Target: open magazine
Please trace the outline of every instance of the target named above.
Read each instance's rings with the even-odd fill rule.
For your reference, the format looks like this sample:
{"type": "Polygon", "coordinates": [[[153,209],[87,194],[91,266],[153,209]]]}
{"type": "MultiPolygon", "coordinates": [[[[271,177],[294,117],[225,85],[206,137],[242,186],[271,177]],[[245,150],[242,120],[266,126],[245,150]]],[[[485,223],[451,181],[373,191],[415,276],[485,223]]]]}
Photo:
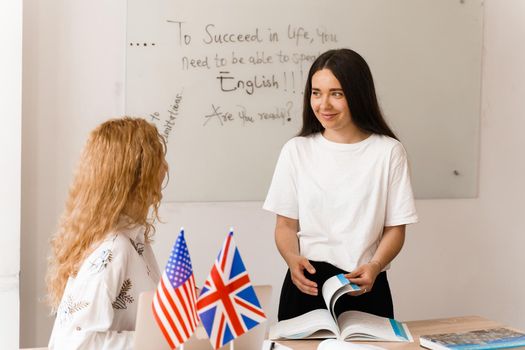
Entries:
{"type": "Polygon", "coordinates": [[[334,310],[337,300],[346,293],[360,290],[359,286],[349,282],[342,273],[328,279],[322,286],[322,293],[327,309],[317,309],[291,319],[281,321],[271,327],[269,335],[270,339],[317,339],[334,338],[347,341],[359,340],[364,341],[381,341],[412,342],[413,339],[406,325],[395,320],[358,311],[347,311],[342,313],[336,318],[334,310]]]}

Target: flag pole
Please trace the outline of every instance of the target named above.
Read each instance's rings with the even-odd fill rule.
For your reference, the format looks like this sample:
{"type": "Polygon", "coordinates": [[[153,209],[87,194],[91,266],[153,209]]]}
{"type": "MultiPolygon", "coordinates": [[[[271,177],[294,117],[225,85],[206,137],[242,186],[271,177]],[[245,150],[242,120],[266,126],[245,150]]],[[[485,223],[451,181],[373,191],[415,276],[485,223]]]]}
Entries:
{"type": "Polygon", "coordinates": [[[233,339],[230,343],[230,350],[234,350],[234,342],[233,339]]]}
{"type": "MultiPolygon", "coordinates": [[[[179,350],[184,350],[184,344],[181,344],[178,349],[179,350]]],[[[184,232],[184,227],[181,226],[180,231],[183,235],[184,232]]]]}

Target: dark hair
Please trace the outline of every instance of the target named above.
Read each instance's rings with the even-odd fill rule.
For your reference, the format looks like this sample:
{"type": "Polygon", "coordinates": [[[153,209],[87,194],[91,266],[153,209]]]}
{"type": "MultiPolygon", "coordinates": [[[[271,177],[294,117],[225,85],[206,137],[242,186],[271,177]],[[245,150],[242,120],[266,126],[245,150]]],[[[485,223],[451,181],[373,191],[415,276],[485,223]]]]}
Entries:
{"type": "Polygon", "coordinates": [[[397,138],[384,119],[378,103],[372,76],[370,69],[364,58],[354,51],[349,49],[339,49],[335,50],[330,50],[320,55],[313,63],[310,69],[304,92],[303,117],[303,124],[299,136],[307,136],[324,130],[324,128],[315,115],[310,105],[312,77],[317,71],[324,69],[329,69],[340,83],[350,109],[353,123],[363,131],[397,138]]]}

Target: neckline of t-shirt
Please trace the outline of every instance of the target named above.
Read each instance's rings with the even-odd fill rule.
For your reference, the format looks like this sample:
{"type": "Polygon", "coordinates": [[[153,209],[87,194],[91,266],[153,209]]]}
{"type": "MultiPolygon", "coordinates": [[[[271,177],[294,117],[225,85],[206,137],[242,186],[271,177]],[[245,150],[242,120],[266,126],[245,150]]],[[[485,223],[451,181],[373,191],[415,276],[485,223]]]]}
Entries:
{"type": "Polygon", "coordinates": [[[342,151],[351,151],[359,149],[371,142],[372,139],[377,135],[371,134],[363,140],[355,143],[339,143],[329,140],[323,136],[320,131],[315,137],[318,143],[325,147],[335,150],[342,151]]]}

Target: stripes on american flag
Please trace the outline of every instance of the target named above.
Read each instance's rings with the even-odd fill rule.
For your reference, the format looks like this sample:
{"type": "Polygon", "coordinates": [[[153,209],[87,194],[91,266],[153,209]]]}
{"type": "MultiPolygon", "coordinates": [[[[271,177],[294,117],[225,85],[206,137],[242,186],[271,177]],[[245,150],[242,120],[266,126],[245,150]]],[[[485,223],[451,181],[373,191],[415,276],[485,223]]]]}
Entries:
{"type": "Polygon", "coordinates": [[[233,232],[230,232],[226,239],[197,301],[197,307],[200,318],[212,345],[216,350],[267,319],[258,300],[243,262],[238,249],[233,239],[233,232]]]}
{"type": "Polygon", "coordinates": [[[189,253],[184,236],[184,232],[182,229],[174,245],[169,259],[161,278],[152,302],[153,315],[171,349],[174,349],[191,337],[197,326],[199,319],[196,310],[196,305],[195,282],[189,253]]]}

